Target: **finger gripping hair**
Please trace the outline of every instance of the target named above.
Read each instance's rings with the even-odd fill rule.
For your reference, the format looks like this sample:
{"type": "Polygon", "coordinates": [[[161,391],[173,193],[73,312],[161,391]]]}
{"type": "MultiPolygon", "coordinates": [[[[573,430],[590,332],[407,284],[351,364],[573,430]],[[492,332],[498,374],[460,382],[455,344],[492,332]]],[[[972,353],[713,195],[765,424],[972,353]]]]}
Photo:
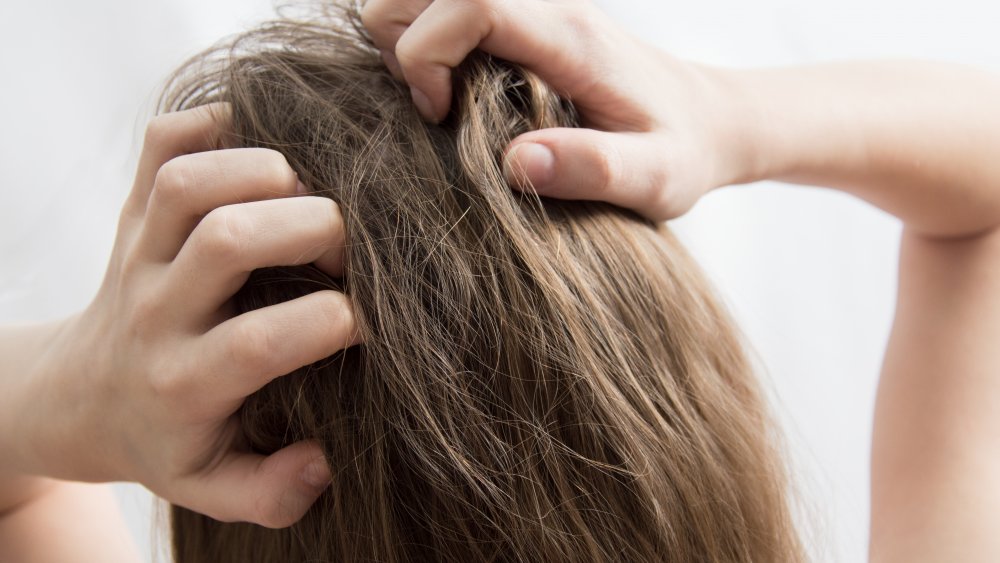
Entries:
{"type": "Polygon", "coordinates": [[[257,270],[236,298],[242,312],[328,288],[345,290],[354,306],[364,343],[276,380],[250,398],[240,411],[245,447],[265,455],[304,438],[321,442],[335,480],[302,520],[288,529],[272,530],[249,524],[221,523],[176,506],[172,510],[174,552],[177,563],[364,561],[532,562],[797,561],[803,556],[789,513],[785,480],[764,403],[737,333],[693,263],[668,229],[608,204],[551,200],[509,189],[502,174],[501,157],[510,139],[531,129],[579,125],[571,106],[518,66],[476,53],[455,74],[455,109],[441,125],[425,124],[411,103],[408,88],[391,78],[352,9],[327,7],[263,25],[190,62],[174,77],[163,102],[168,111],[224,100],[232,105],[234,145],[279,150],[311,190],[340,204],[347,235],[344,277],[336,280],[309,266],[257,270]]]}

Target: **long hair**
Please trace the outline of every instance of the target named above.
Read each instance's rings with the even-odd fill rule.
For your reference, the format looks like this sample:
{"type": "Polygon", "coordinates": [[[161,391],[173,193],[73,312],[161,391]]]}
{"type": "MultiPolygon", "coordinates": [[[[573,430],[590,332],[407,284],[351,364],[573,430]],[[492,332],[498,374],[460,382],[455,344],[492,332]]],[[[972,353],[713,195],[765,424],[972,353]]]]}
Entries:
{"type": "Polygon", "coordinates": [[[239,413],[248,448],[266,455],[300,439],[318,439],[334,475],[333,483],[299,523],[279,531],[243,523],[221,523],[179,507],[171,508],[176,563],[317,562],[590,562],[797,561],[805,558],[792,521],[772,423],[737,333],[694,263],[668,229],[610,204],[551,200],[508,188],[501,171],[502,152],[512,137],[535,128],[578,126],[572,106],[521,67],[477,53],[455,72],[455,110],[441,125],[426,124],[413,107],[406,87],[392,79],[351,7],[326,7],[301,18],[272,21],[190,61],[173,79],[161,107],[173,111],[222,100],[231,103],[236,145],[279,150],[311,190],[340,204],[348,239],[344,277],[336,280],[310,266],[258,270],[236,297],[240,312],[271,305],[326,287],[345,291],[355,308],[364,343],[273,382],[249,398],[239,413]]]}

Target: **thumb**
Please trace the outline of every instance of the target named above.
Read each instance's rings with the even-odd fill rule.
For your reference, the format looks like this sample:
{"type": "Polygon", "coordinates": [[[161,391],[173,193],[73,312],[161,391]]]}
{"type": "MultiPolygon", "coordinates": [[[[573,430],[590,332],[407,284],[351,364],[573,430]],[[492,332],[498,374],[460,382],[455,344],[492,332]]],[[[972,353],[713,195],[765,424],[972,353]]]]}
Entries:
{"type": "Polygon", "coordinates": [[[671,205],[664,205],[666,187],[670,179],[663,139],[659,135],[651,133],[614,133],[578,128],[554,128],[529,132],[518,137],[510,143],[504,161],[504,173],[513,187],[523,190],[533,190],[542,196],[565,199],[598,200],[631,209],[653,220],[667,219],[678,214],[671,205]]]}
{"type": "Polygon", "coordinates": [[[181,484],[175,503],[222,521],[241,521],[252,522],[268,528],[285,528],[299,521],[331,482],[331,472],[318,443],[306,441],[288,446],[268,456],[234,453],[208,473],[192,477],[181,484]]]}

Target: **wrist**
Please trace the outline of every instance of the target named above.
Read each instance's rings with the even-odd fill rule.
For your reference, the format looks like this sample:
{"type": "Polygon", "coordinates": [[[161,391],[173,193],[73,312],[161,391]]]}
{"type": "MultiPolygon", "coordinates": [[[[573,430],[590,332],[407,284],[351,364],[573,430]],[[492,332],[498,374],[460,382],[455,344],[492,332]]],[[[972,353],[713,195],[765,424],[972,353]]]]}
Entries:
{"type": "Polygon", "coordinates": [[[722,74],[730,99],[730,135],[740,146],[737,152],[742,169],[737,183],[748,183],[763,180],[776,180],[794,183],[841,188],[851,184],[853,176],[870,165],[869,143],[866,139],[865,120],[861,114],[856,100],[843,87],[824,67],[807,67],[728,70],[722,74]]]}
{"type": "Polygon", "coordinates": [[[713,102],[710,109],[715,117],[713,149],[717,162],[715,179],[712,188],[751,183],[773,177],[776,173],[778,158],[775,144],[770,138],[767,102],[756,90],[752,71],[718,67],[702,66],[702,70],[710,80],[713,102]]]}
{"type": "Polygon", "coordinates": [[[91,347],[81,340],[82,335],[78,329],[80,314],[57,321],[33,326],[8,329],[3,338],[6,356],[14,359],[10,370],[3,370],[0,428],[0,438],[5,455],[2,464],[4,474],[49,477],[58,479],[102,481],[112,478],[102,467],[92,466],[103,457],[97,450],[97,441],[88,438],[98,435],[91,427],[95,418],[90,412],[96,403],[93,390],[86,380],[78,375],[97,371],[86,350],[91,347]]]}
{"type": "Polygon", "coordinates": [[[46,364],[50,362],[51,342],[61,330],[63,320],[41,324],[5,327],[0,332],[0,357],[4,357],[4,365],[0,370],[0,449],[4,454],[0,459],[0,473],[8,477],[46,474],[37,452],[44,416],[39,415],[45,401],[46,364]]]}
{"type": "Polygon", "coordinates": [[[111,453],[102,449],[104,441],[99,439],[103,434],[98,424],[107,413],[100,412],[101,406],[108,403],[99,399],[104,390],[99,375],[107,371],[100,364],[98,344],[88,337],[93,334],[103,334],[101,330],[89,324],[85,314],[76,314],[60,322],[44,344],[43,356],[33,377],[34,412],[27,414],[33,419],[31,445],[31,457],[37,465],[41,474],[58,479],[77,481],[102,482],[123,479],[111,470],[111,453]]]}

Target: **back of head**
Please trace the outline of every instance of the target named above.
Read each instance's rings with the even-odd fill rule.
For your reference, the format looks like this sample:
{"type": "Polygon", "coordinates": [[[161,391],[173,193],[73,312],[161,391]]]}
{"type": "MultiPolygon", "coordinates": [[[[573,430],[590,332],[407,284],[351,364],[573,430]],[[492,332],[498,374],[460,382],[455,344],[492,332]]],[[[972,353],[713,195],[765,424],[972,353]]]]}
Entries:
{"type": "Polygon", "coordinates": [[[177,563],[269,561],[520,561],[785,561],[801,559],[766,411],[737,335],[694,265],[668,230],[607,204],[548,200],[508,189],[498,160],[510,138],[533,128],[577,125],[573,110],[524,69],[478,54],[457,71],[454,114],[441,125],[425,125],[410,102],[408,89],[390,76],[350,10],[327,9],[304,20],[272,22],[187,65],[168,93],[165,107],[177,110],[214,101],[230,101],[237,144],[281,151],[308,187],[340,204],[348,237],[344,279],[332,279],[310,266],[256,271],[236,299],[244,311],[331,287],[345,290],[355,307],[365,343],[275,381],[250,398],[240,411],[247,447],[265,454],[302,439],[320,440],[335,478],[331,487],[297,525],[278,531],[242,523],[224,524],[174,506],[173,537],[177,563]]]}

